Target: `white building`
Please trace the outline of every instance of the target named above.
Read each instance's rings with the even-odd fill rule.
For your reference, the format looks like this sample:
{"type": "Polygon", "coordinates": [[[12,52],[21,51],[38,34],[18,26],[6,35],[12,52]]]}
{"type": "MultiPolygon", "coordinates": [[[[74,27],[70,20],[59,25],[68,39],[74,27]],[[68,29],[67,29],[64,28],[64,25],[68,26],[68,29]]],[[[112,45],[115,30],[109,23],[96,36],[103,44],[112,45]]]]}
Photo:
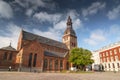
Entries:
{"type": "Polygon", "coordinates": [[[111,44],[102,48],[98,50],[93,52],[93,57],[94,61],[95,61],[93,65],[98,64],[102,64],[104,68],[105,71],[120,71],[120,41],[118,42],[117,42],[113,44],[111,44]]]}

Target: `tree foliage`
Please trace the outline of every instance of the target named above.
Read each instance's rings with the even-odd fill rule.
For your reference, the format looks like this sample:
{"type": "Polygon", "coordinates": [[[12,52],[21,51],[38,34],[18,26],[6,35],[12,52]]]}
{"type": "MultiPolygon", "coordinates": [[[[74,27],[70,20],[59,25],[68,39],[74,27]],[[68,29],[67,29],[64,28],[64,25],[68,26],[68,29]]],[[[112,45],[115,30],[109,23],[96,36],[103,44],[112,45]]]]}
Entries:
{"type": "Polygon", "coordinates": [[[70,51],[70,55],[69,60],[73,65],[75,65],[80,68],[80,66],[82,70],[86,65],[92,64],[94,61],[91,59],[92,55],[91,51],[87,50],[88,49],[78,48],[74,48],[70,51]]]}

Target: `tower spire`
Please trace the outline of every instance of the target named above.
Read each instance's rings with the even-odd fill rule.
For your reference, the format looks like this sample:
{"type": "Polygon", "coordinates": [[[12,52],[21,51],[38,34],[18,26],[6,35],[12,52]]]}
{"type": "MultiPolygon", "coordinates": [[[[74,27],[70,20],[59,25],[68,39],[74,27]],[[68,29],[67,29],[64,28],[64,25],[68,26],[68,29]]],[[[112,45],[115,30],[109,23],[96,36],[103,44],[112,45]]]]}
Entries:
{"type": "Polygon", "coordinates": [[[69,16],[67,20],[67,28],[72,28],[72,20],[70,16],[69,16]]]}
{"type": "Polygon", "coordinates": [[[64,33],[63,38],[63,43],[65,43],[68,48],[69,49],[73,49],[71,48],[77,47],[77,37],[75,32],[73,28],[72,27],[72,20],[70,16],[69,16],[67,20],[67,24],[66,22],[67,27],[64,33]]]}
{"type": "Polygon", "coordinates": [[[11,39],[10,42],[9,46],[11,46],[11,39]]]}

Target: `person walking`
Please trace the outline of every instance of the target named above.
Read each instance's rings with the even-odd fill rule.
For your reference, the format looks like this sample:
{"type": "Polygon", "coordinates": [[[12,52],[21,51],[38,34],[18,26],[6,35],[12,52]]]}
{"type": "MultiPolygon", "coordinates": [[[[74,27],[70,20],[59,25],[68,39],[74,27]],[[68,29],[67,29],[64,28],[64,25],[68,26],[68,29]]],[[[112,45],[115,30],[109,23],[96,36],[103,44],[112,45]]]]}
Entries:
{"type": "Polygon", "coordinates": [[[10,66],[9,66],[9,70],[10,72],[12,67],[10,66]]]}

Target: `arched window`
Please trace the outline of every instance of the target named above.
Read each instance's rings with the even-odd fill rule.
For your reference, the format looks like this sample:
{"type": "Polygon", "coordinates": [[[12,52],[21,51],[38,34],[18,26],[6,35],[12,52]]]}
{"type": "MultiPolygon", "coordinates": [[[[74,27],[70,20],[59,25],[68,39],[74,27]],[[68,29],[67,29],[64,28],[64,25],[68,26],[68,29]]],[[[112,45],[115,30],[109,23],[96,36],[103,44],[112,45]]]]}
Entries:
{"type": "Polygon", "coordinates": [[[33,67],[35,67],[36,66],[37,54],[34,55],[33,67]]]}
{"type": "Polygon", "coordinates": [[[12,55],[14,54],[10,53],[9,56],[9,60],[12,60],[12,55]]]}
{"type": "Polygon", "coordinates": [[[63,69],[63,60],[60,60],[60,69],[63,69]]]}
{"type": "Polygon", "coordinates": [[[29,56],[28,67],[31,67],[32,63],[32,53],[30,53],[29,56]]]}
{"type": "Polygon", "coordinates": [[[44,59],[44,68],[47,69],[48,64],[48,60],[46,59],[44,59]]]}
{"type": "Polygon", "coordinates": [[[5,51],[3,58],[5,60],[7,60],[8,53],[6,52],[5,51]]]}
{"type": "Polygon", "coordinates": [[[50,59],[49,62],[49,69],[52,70],[52,61],[54,60],[50,59]]]}
{"type": "Polygon", "coordinates": [[[67,62],[66,65],[66,69],[69,70],[69,62],[67,62]]]}
{"type": "Polygon", "coordinates": [[[55,70],[58,70],[58,60],[55,60],[55,70]]]}

